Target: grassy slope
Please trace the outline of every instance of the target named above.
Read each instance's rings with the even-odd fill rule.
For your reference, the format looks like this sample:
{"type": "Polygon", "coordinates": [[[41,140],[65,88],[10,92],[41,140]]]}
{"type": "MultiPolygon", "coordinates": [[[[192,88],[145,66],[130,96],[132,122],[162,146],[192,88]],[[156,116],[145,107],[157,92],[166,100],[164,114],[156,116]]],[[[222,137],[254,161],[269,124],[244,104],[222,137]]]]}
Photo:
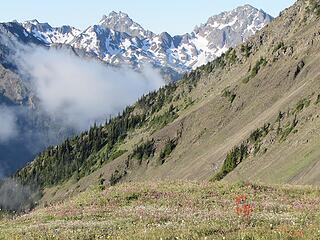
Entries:
{"type": "Polygon", "coordinates": [[[320,239],[319,189],[307,187],[277,186],[263,186],[248,184],[233,184],[179,181],[144,183],[129,183],[107,188],[103,190],[96,188],[90,190],[62,203],[37,210],[23,216],[12,218],[5,216],[0,221],[0,239],[316,239],[320,239]],[[245,216],[236,213],[236,205],[235,199],[244,194],[253,210],[249,215],[245,216]]]}

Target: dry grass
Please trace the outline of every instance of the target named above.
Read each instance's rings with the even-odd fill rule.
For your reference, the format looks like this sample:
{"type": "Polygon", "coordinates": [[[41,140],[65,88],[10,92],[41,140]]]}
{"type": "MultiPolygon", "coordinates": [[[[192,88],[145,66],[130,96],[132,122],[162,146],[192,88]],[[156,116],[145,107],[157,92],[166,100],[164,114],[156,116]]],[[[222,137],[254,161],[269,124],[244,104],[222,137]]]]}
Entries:
{"type": "Polygon", "coordinates": [[[83,193],[72,199],[59,204],[36,210],[31,213],[21,216],[12,217],[5,216],[0,222],[0,239],[319,239],[320,235],[319,190],[306,187],[292,187],[262,186],[250,184],[236,184],[197,182],[176,181],[174,182],[140,183],[132,183],[124,184],[101,191],[97,188],[83,193]],[[236,197],[246,195],[248,205],[254,210],[245,216],[236,213],[236,197]]]}

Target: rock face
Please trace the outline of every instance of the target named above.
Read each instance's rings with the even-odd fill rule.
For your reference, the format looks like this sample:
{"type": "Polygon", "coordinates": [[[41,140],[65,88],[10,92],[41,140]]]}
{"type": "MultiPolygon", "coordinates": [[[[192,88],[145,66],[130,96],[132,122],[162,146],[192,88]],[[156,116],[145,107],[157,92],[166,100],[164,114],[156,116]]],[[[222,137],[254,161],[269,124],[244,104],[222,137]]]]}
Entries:
{"type": "Polygon", "coordinates": [[[103,16],[100,22],[96,25],[90,26],[82,32],[74,28],[67,26],[60,28],[52,28],[48,23],[40,23],[35,20],[22,23],[28,32],[46,44],[61,43],[69,44],[75,48],[81,49],[101,59],[107,63],[116,65],[125,63],[137,68],[146,63],[150,63],[154,66],[158,67],[165,71],[174,73],[172,77],[174,79],[180,74],[182,74],[215,59],[230,48],[244,41],[251,36],[257,31],[261,29],[273,19],[270,15],[249,5],[245,5],[237,8],[229,12],[225,12],[210,18],[207,22],[195,28],[193,32],[179,36],[172,36],[166,32],[157,34],[145,29],[140,25],[132,20],[126,13],[120,12],[112,12],[107,16],[103,16]]]}

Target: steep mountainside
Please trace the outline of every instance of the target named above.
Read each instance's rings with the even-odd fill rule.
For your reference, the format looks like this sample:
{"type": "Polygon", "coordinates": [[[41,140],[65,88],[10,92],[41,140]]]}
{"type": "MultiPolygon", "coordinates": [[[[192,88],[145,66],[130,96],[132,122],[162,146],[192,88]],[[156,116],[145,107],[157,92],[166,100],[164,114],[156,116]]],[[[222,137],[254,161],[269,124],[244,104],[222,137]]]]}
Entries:
{"type": "Polygon", "coordinates": [[[246,42],[230,50],[214,61],[189,73],[178,83],[169,85],[158,91],[143,97],[133,106],[126,109],[122,114],[101,126],[96,126],[79,136],[69,140],[58,146],[50,148],[37,157],[34,161],[15,175],[22,183],[39,185],[46,190],[43,201],[57,200],[84,190],[92,184],[115,184],[122,181],[151,180],[160,179],[241,180],[262,181],[268,183],[318,184],[320,180],[319,169],[320,89],[319,55],[320,43],[320,7],[318,1],[299,0],[290,8],[286,10],[274,21],[246,42]]]}
{"type": "Polygon", "coordinates": [[[175,79],[177,78],[176,74],[180,74],[195,68],[215,59],[230,48],[243,41],[270,22],[273,18],[261,10],[256,9],[249,5],[246,5],[229,12],[225,12],[210,18],[207,23],[196,28],[192,33],[179,36],[172,36],[166,32],[157,34],[145,29],[131,19],[127,14],[120,12],[112,12],[108,16],[104,16],[98,24],[89,27],[82,32],[74,28],[66,26],[59,28],[52,28],[48,23],[39,23],[35,20],[23,23],[23,26],[33,35],[47,44],[56,43],[65,43],[94,55],[106,62],[112,64],[119,64],[126,63],[139,68],[142,64],[147,62],[161,68],[175,79]]]}

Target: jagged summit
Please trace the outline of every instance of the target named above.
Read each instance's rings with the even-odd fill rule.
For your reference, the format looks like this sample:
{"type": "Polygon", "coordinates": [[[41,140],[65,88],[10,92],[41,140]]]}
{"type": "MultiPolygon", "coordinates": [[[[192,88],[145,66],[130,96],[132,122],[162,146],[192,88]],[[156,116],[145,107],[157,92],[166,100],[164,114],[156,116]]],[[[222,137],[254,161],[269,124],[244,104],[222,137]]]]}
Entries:
{"type": "Polygon", "coordinates": [[[132,37],[147,38],[153,37],[155,34],[148,30],[146,30],[139,24],[135,22],[130,18],[128,14],[120,11],[118,12],[112,11],[108,16],[106,15],[103,16],[99,23],[99,25],[106,27],[115,31],[122,32],[126,33],[132,36],[132,37]]]}
{"type": "Polygon", "coordinates": [[[245,4],[243,5],[238,7],[233,10],[234,11],[239,11],[243,10],[242,11],[246,10],[250,10],[263,11],[261,10],[260,10],[249,4],[245,4]]]}
{"type": "Polygon", "coordinates": [[[40,24],[40,23],[37,19],[31,19],[33,20],[28,20],[24,22],[26,23],[36,24],[40,24]]]}
{"type": "Polygon", "coordinates": [[[200,25],[200,27],[196,27],[194,31],[197,33],[200,30],[205,27],[208,27],[221,30],[225,28],[229,27],[234,30],[246,30],[253,32],[253,30],[260,30],[264,26],[273,20],[273,17],[267,14],[263,10],[259,10],[249,5],[245,5],[237,8],[231,11],[226,11],[214,16],[210,17],[206,23],[200,25]]]}
{"type": "Polygon", "coordinates": [[[103,15],[103,16],[100,22],[103,21],[107,20],[108,19],[117,19],[115,18],[119,19],[124,18],[130,19],[129,15],[126,13],[121,11],[117,12],[115,11],[110,12],[108,15],[103,15]]]}

